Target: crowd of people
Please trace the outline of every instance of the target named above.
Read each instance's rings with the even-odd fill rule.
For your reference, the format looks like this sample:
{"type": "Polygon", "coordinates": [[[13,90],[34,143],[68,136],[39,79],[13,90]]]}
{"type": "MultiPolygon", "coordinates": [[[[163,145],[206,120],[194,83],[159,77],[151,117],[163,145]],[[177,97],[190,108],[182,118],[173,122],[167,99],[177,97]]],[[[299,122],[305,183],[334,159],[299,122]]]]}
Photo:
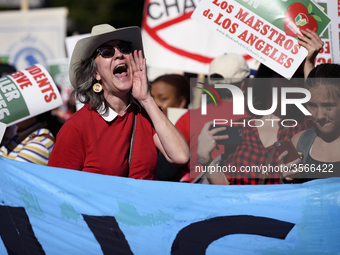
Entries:
{"type": "MultiPolygon", "coordinates": [[[[221,99],[220,106],[208,100],[206,116],[201,114],[201,109],[190,109],[190,92],[192,87],[186,74],[165,74],[149,82],[147,75],[147,69],[140,29],[135,27],[117,29],[107,24],[93,26],[90,36],[78,41],[71,57],[69,75],[73,90],[69,102],[79,101],[84,105],[79,111],[72,110],[68,118],[58,122],[51,119],[52,113],[48,112],[8,127],[0,149],[0,155],[21,161],[101,174],[141,179],[167,181],[200,182],[223,185],[299,183],[318,178],[335,177],[340,164],[340,154],[336,152],[340,142],[340,85],[336,78],[340,75],[340,64],[322,64],[314,67],[315,58],[322,48],[323,43],[319,36],[311,30],[303,31],[303,36],[299,36],[299,44],[307,49],[308,55],[291,80],[285,79],[261,63],[253,78],[244,57],[236,53],[222,54],[211,62],[206,82],[206,90],[217,84],[231,84],[252,100],[252,107],[263,112],[273,107],[275,95],[278,99],[276,109],[263,115],[254,114],[249,107],[249,100],[245,100],[246,111],[241,115],[233,115],[234,100],[232,92],[227,89],[216,89],[221,99]],[[274,92],[286,87],[307,88],[312,98],[304,105],[312,116],[306,116],[294,105],[287,105],[286,114],[282,114],[280,98],[274,92]],[[167,117],[169,107],[189,109],[174,125],[167,117]],[[277,148],[284,141],[291,141],[300,156],[292,161],[286,160],[295,151],[286,149],[280,154],[277,148]],[[215,128],[214,119],[234,120],[235,125],[226,124],[215,128]],[[244,166],[257,167],[257,171],[242,171],[244,166]],[[216,171],[216,169],[229,169],[226,171],[216,171]],[[280,171],[266,171],[271,168],[280,171]]],[[[300,93],[290,93],[289,97],[299,99],[300,93]]]]}

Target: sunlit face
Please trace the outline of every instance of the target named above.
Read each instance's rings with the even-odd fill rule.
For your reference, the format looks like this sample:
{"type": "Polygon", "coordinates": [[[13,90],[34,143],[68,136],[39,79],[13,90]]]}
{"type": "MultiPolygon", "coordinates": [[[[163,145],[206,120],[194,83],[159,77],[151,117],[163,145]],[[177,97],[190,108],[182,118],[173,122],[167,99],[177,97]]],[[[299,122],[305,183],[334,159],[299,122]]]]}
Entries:
{"type": "Polygon", "coordinates": [[[337,131],[340,127],[340,100],[335,93],[331,93],[329,86],[319,85],[321,86],[310,88],[309,90],[311,93],[311,98],[307,104],[307,108],[310,112],[312,114],[312,118],[317,127],[322,133],[327,134],[331,134],[337,131]]]}
{"type": "Polygon", "coordinates": [[[151,93],[157,105],[167,114],[167,111],[168,107],[180,107],[180,100],[181,99],[177,98],[177,95],[175,87],[169,84],[162,81],[157,81],[152,84],[151,93]]]}
{"type": "Polygon", "coordinates": [[[126,93],[130,91],[132,87],[132,70],[131,65],[129,59],[129,53],[122,53],[118,48],[121,41],[116,40],[105,43],[105,44],[101,46],[114,46],[115,51],[113,57],[104,57],[99,52],[95,59],[95,62],[97,66],[97,70],[95,74],[95,78],[100,81],[103,87],[105,97],[109,95],[118,95],[122,93],[126,93]]]}

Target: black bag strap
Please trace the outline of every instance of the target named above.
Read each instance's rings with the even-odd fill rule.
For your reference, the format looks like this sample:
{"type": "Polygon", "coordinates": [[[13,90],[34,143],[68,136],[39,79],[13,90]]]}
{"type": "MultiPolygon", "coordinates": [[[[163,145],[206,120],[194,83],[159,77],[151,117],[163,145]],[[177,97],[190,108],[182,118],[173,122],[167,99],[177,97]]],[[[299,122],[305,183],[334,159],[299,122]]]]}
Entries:
{"type": "Polygon", "coordinates": [[[311,147],[317,135],[316,131],[316,127],[314,127],[309,129],[308,129],[300,136],[296,147],[297,151],[302,153],[302,159],[304,163],[305,163],[311,147]]]}
{"type": "Polygon", "coordinates": [[[128,163],[128,167],[126,172],[125,177],[128,177],[129,175],[129,171],[132,158],[134,142],[136,129],[137,119],[137,114],[134,107],[134,119],[132,127],[132,132],[130,141],[129,154],[128,163]]]}

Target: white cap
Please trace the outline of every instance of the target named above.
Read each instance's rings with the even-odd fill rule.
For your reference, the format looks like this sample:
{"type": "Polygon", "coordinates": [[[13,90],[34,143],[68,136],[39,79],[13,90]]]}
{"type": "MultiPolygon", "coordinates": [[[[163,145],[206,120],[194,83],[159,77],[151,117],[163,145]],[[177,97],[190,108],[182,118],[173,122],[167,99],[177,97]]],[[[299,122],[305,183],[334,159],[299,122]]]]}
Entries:
{"type": "Polygon", "coordinates": [[[235,53],[231,53],[227,54],[224,54],[217,57],[210,63],[208,79],[210,84],[214,83],[214,80],[209,77],[213,74],[218,74],[220,75],[225,79],[218,82],[219,83],[223,82],[224,83],[236,83],[242,81],[250,75],[250,69],[247,64],[243,56],[235,53]]]}

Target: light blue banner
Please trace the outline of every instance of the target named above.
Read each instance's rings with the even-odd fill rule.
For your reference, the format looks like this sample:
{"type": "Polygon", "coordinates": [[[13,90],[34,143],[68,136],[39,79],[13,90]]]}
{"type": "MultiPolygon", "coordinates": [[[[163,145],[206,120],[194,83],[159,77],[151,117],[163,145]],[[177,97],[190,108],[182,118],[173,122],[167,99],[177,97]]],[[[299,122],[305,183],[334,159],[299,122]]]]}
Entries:
{"type": "Polygon", "coordinates": [[[338,178],[318,180],[302,184],[235,186],[224,186],[137,180],[48,167],[0,158],[0,254],[10,254],[16,252],[20,254],[154,254],[286,254],[336,254],[340,252],[340,182],[338,178]]]}

